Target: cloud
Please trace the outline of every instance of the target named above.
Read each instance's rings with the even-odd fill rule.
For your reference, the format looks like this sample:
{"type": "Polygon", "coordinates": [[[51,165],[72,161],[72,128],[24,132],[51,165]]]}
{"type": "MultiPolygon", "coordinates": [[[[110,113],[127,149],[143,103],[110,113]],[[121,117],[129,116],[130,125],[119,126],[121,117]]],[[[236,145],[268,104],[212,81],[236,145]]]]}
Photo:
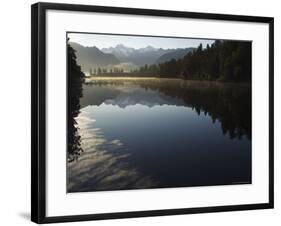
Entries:
{"type": "Polygon", "coordinates": [[[82,139],[82,147],[84,151],[81,155],[78,160],[67,164],[67,173],[68,179],[67,188],[68,192],[98,191],[103,190],[137,189],[150,187],[158,183],[149,176],[144,175],[135,168],[129,165],[127,160],[130,156],[128,149],[119,139],[109,140],[106,139],[100,129],[92,127],[94,122],[84,111],[79,118],[77,123],[81,123],[81,127],[79,131],[82,139]]]}

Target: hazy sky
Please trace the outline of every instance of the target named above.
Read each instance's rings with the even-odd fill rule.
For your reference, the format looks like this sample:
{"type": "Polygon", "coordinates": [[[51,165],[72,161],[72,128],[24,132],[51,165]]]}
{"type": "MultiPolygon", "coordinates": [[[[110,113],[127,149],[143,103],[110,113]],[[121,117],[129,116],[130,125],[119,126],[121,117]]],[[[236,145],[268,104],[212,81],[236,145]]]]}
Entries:
{"type": "Polygon", "coordinates": [[[171,38],[147,37],[135,36],[113,35],[87,34],[75,33],[69,33],[68,36],[71,42],[75,42],[80,44],[84,46],[95,46],[100,49],[106,47],[114,47],[119,44],[122,44],[128,47],[132,47],[136,49],[146,47],[149,45],[158,48],[168,49],[169,48],[178,48],[197,47],[201,42],[204,48],[208,44],[212,44],[215,40],[198,39],[182,38],[171,38]]]}

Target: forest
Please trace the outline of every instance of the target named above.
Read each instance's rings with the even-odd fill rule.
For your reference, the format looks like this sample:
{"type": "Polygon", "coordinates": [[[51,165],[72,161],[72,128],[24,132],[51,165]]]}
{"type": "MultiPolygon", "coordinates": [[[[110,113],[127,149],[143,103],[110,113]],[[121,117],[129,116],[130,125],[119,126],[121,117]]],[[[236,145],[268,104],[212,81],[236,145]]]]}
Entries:
{"type": "Polygon", "coordinates": [[[95,73],[90,73],[91,75],[106,76],[124,76],[145,77],[180,78],[188,80],[201,80],[210,81],[233,82],[251,82],[251,42],[233,41],[226,41],[216,40],[212,45],[208,45],[203,50],[202,43],[197,48],[178,60],[173,59],[159,64],[144,65],[137,69],[126,72],[122,70],[108,70],[104,68],[100,68],[94,69],[95,73]]]}

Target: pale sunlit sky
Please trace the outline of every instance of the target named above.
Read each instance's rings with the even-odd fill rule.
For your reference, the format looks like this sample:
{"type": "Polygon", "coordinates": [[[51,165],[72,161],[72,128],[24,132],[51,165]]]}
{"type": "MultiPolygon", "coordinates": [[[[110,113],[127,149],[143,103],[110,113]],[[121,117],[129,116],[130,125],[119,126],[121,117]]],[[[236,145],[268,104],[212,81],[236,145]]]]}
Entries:
{"type": "Polygon", "coordinates": [[[179,48],[198,47],[199,44],[202,43],[204,49],[208,43],[210,46],[215,40],[200,39],[182,38],[177,38],[155,37],[131,36],[121,35],[106,35],[96,34],[74,33],[68,33],[68,37],[70,38],[70,42],[75,42],[80,44],[84,46],[95,46],[99,48],[99,49],[103,48],[114,47],[119,44],[123,44],[123,45],[137,49],[142,48],[149,46],[156,48],[161,48],[165,49],[174,48],[179,48]]]}

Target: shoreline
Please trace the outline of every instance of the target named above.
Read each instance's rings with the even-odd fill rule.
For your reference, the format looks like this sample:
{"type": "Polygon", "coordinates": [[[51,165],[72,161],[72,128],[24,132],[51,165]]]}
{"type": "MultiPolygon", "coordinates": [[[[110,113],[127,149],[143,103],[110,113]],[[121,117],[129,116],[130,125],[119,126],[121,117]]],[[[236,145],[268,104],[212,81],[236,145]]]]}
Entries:
{"type": "Polygon", "coordinates": [[[166,78],[156,77],[137,77],[119,76],[114,77],[112,76],[93,76],[89,77],[86,77],[85,80],[92,81],[97,80],[95,81],[102,80],[162,80],[162,81],[166,80],[177,81],[181,81],[197,83],[209,83],[224,84],[228,84],[245,85],[250,86],[253,84],[246,82],[237,82],[225,81],[227,82],[222,81],[218,81],[200,80],[188,80],[181,78],[170,78],[164,77],[166,78]]]}

